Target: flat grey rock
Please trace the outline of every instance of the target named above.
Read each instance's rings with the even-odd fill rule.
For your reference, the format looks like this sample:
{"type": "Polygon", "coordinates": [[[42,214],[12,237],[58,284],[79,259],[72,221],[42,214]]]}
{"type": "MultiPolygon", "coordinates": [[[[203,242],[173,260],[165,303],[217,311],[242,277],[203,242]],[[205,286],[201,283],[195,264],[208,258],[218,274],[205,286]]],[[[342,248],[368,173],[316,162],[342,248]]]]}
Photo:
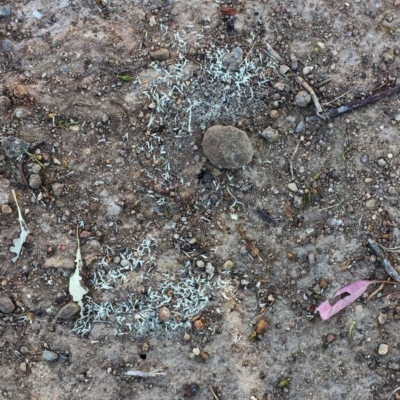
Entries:
{"type": "Polygon", "coordinates": [[[27,142],[21,139],[19,139],[13,136],[9,136],[2,139],[1,143],[6,156],[13,159],[17,158],[25,153],[24,149],[28,150],[27,149],[31,146],[27,142]]]}

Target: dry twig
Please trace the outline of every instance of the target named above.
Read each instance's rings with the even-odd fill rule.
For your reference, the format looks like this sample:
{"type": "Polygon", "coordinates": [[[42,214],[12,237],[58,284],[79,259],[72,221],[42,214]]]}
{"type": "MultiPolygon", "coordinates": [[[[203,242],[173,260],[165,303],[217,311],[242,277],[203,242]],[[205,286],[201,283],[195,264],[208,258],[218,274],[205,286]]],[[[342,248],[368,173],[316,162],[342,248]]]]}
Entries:
{"type": "Polygon", "coordinates": [[[300,140],[299,140],[293,153],[290,159],[289,164],[290,162],[290,168],[292,182],[294,179],[293,162],[295,156],[298,150],[299,144],[300,144],[300,140]]]}

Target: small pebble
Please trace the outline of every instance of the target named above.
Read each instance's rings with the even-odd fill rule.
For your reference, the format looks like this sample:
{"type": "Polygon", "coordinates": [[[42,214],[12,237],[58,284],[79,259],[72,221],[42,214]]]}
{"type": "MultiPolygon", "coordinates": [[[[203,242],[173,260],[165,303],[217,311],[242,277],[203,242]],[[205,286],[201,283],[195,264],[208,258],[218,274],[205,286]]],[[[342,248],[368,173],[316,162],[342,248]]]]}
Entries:
{"type": "Polygon", "coordinates": [[[150,52],[150,56],[154,59],[160,61],[164,61],[168,59],[170,54],[168,49],[164,48],[160,48],[160,49],[150,52]]]}
{"type": "Polygon", "coordinates": [[[58,359],[58,357],[57,353],[54,352],[49,350],[44,350],[42,356],[43,359],[47,361],[54,361],[58,359]]]}
{"type": "Polygon", "coordinates": [[[21,362],[19,367],[22,372],[26,372],[27,368],[27,364],[25,362],[21,362]]]}
{"type": "Polygon", "coordinates": [[[73,315],[77,314],[80,310],[80,306],[75,303],[71,301],[71,302],[68,303],[61,308],[56,317],[61,319],[66,320],[70,319],[73,315]]]}
{"type": "Polygon", "coordinates": [[[367,154],[362,154],[361,157],[361,162],[366,163],[367,163],[369,158],[367,154]]]}
{"type": "Polygon", "coordinates": [[[20,350],[21,353],[24,354],[28,354],[29,352],[28,348],[24,346],[22,346],[20,350]]]}
{"type": "Polygon", "coordinates": [[[300,120],[302,121],[299,121],[297,125],[296,124],[295,132],[299,134],[304,132],[306,128],[306,124],[305,124],[304,120],[300,120]]]}
{"type": "Polygon", "coordinates": [[[11,15],[11,9],[8,7],[2,7],[0,10],[0,18],[9,18],[11,15]]]}
{"type": "Polygon", "coordinates": [[[296,184],[297,183],[291,182],[293,183],[289,183],[288,186],[289,190],[293,192],[298,192],[298,188],[296,184]]]}
{"type": "Polygon", "coordinates": [[[380,344],[378,350],[378,354],[381,355],[387,355],[388,353],[389,348],[387,344],[380,344]]]}
{"type": "Polygon", "coordinates": [[[199,260],[197,261],[196,262],[196,267],[200,269],[201,269],[205,268],[205,264],[204,261],[200,260],[199,260]]]}
{"type": "Polygon", "coordinates": [[[314,266],[315,264],[315,257],[314,253],[309,253],[308,256],[308,262],[310,266],[314,266]]]}
{"type": "Polygon", "coordinates": [[[213,276],[215,272],[215,268],[211,263],[207,263],[205,269],[207,274],[211,277],[213,276]]]}
{"type": "Polygon", "coordinates": [[[295,103],[297,107],[304,108],[308,106],[308,105],[311,101],[311,97],[309,93],[305,91],[301,91],[296,95],[295,99],[295,103]]]}
{"type": "Polygon", "coordinates": [[[231,260],[227,260],[222,266],[222,269],[226,271],[230,270],[233,266],[234,265],[232,261],[231,260]]]}
{"type": "Polygon", "coordinates": [[[314,67],[312,66],[307,66],[303,68],[303,72],[304,76],[307,76],[308,75],[313,71],[314,67]]]}
{"type": "Polygon", "coordinates": [[[15,306],[11,299],[8,297],[0,297],[0,312],[7,314],[11,313],[15,310],[15,306]]]}
{"type": "Polygon", "coordinates": [[[392,195],[396,194],[396,188],[393,186],[389,186],[388,189],[388,193],[392,195]]]}
{"type": "Polygon", "coordinates": [[[39,174],[31,174],[29,178],[29,186],[33,189],[38,189],[42,186],[42,182],[41,178],[39,174]]]}
{"type": "Polygon", "coordinates": [[[382,167],[386,166],[387,163],[386,162],[383,158],[379,158],[377,162],[380,167],[382,167]]]}
{"type": "Polygon", "coordinates": [[[7,204],[5,204],[1,206],[1,212],[4,216],[5,215],[12,213],[12,208],[7,204]]]}
{"type": "Polygon", "coordinates": [[[55,183],[51,185],[53,193],[56,197],[59,197],[62,193],[64,189],[64,184],[60,183],[55,183]]]}
{"type": "Polygon", "coordinates": [[[279,132],[275,129],[274,129],[270,126],[260,133],[260,135],[264,138],[270,143],[276,142],[279,138],[279,132]]]}
{"type": "Polygon", "coordinates": [[[343,223],[343,221],[339,219],[333,218],[331,218],[327,220],[327,225],[332,228],[336,228],[342,225],[343,223]]]}
{"type": "Polygon", "coordinates": [[[170,318],[171,313],[168,307],[164,306],[162,307],[161,307],[158,314],[160,321],[165,322],[170,318]]]}
{"type": "Polygon", "coordinates": [[[376,203],[376,200],[374,199],[371,199],[367,200],[365,204],[367,208],[374,208],[376,203]]]}
{"type": "Polygon", "coordinates": [[[277,110],[271,110],[269,116],[270,114],[270,118],[275,119],[277,119],[279,116],[279,111],[277,110]]]}
{"type": "Polygon", "coordinates": [[[195,355],[198,356],[200,353],[200,349],[198,348],[193,348],[193,350],[192,350],[195,355]]]}
{"type": "Polygon", "coordinates": [[[336,336],[332,333],[329,333],[326,337],[326,342],[328,343],[332,343],[334,341],[335,337],[336,336]]]}
{"type": "Polygon", "coordinates": [[[225,55],[223,58],[222,63],[223,61],[224,66],[231,70],[236,70],[241,64],[243,60],[243,51],[240,47],[236,47],[230,53],[225,55]]]}
{"type": "Polygon", "coordinates": [[[380,313],[378,316],[378,320],[379,324],[384,324],[387,320],[387,315],[383,313],[380,313]]]}

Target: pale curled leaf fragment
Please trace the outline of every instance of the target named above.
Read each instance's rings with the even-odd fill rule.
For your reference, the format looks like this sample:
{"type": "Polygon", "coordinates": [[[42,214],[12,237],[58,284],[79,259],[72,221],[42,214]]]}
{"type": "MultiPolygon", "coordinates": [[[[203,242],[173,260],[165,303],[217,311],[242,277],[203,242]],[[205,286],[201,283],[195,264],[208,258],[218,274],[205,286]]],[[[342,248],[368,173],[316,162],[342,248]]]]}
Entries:
{"type": "Polygon", "coordinates": [[[166,374],[163,369],[155,369],[148,371],[132,370],[125,372],[125,375],[129,376],[145,378],[157,376],[167,375],[166,374]]]}
{"type": "Polygon", "coordinates": [[[11,252],[16,254],[17,255],[11,259],[14,264],[17,260],[22,250],[22,247],[25,242],[27,237],[30,232],[22,216],[20,208],[17,199],[15,191],[12,188],[12,191],[13,197],[17,207],[18,215],[18,219],[20,223],[21,231],[20,235],[19,237],[14,239],[13,241],[13,245],[10,249],[11,252]]]}
{"type": "Polygon", "coordinates": [[[81,268],[83,267],[83,263],[81,255],[79,238],[78,233],[78,227],[77,229],[77,242],[78,246],[75,260],[76,266],[75,270],[70,277],[69,284],[69,293],[71,294],[73,301],[77,303],[80,307],[81,311],[81,316],[83,319],[83,312],[84,310],[82,298],[88,293],[88,289],[81,284],[82,278],[80,275],[81,268]]]}
{"type": "Polygon", "coordinates": [[[339,300],[333,305],[330,304],[328,300],[327,300],[320,304],[318,308],[316,308],[315,312],[318,311],[322,320],[326,320],[328,319],[349,305],[359,298],[366,290],[370,285],[379,282],[375,280],[371,281],[367,280],[361,280],[352,283],[344,287],[337,291],[333,297],[333,299],[343,294],[347,294],[347,296],[339,300]]]}

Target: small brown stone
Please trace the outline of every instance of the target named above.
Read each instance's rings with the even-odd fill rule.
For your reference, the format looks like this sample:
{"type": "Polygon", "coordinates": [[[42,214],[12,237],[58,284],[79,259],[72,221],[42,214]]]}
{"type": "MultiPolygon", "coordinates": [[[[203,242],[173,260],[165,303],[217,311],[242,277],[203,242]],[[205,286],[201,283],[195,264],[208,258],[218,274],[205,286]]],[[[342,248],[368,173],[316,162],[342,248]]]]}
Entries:
{"type": "Polygon", "coordinates": [[[328,282],[322,279],[319,283],[319,286],[324,289],[328,287],[328,282]]]}
{"type": "Polygon", "coordinates": [[[264,334],[268,328],[268,324],[265,320],[261,319],[257,321],[255,328],[256,333],[259,334],[264,334]]]}
{"type": "Polygon", "coordinates": [[[277,119],[279,117],[279,113],[278,110],[271,110],[270,113],[270,117],[273,119],[277,119]]]}
{"type": "Polygon", "coordinates": [[[16,98],[17,97],[19,99],[23,99],[27,94],[26,88],[22,85],[18,84],[13,87],[13,92],[16,98]]]}
{"type": "Polygon", "coordinates": [[[159,318],[162,322],[166,322],[170,317],[171,313],[168,307],[164,306],[162,307],[161,307],[158,314],[159,318]]]}
{"type": "Polygon", "coordinates": [[[200,319],[196,319],[198,320],[194,321],[194,327],[198,330],[203,330],[204,328],[204,324],[200,319]]]}
{"type": "Polygon", "coordinates": [[[4,215],[12,213],[12,209],[11,208],[8,204],[5,204],[1,206],[1,211],[3,215],[4,213],[4,215]]]}
{"type": "Polygon", "coordinates": [[[61,308],[56,317],[58,319],[68,320],[69,319],[80,311],[80,306],[79,306],[75,303],[71,301],[71,302],[68,303],[61,308]]]}
{"type": "Polygon", "coordinates": [[[160,48],[160,49],[153,51],[150,52],[150,56],[154,59],[160,61],[164,61],[168,59],[169,57],[169,50],[165,48],[160,48]]]}
{"type": "Polygon", "coordinates": [[[329,343],[333,342],[335,338],[335,335],[333,333],[329,333],[326,337],[326,342],[329,343]]]}

